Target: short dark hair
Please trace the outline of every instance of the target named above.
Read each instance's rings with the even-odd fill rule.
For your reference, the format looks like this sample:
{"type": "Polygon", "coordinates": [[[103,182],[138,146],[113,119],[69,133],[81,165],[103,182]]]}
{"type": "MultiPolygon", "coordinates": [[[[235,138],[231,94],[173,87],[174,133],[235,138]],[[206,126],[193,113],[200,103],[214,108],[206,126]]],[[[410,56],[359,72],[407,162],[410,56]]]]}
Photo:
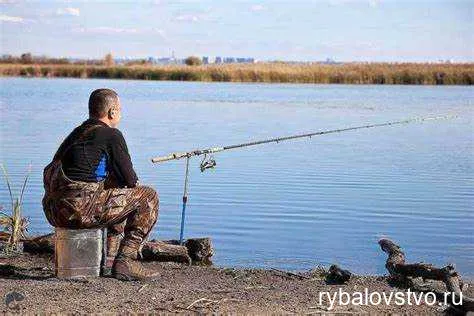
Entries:
{"type": "Polygon", "coordinates": [[[92,92],[90,96],[88,105],[89,109],[89,116],[96,118],[101,118],[107,115],[108,111],[115,105],[119,102],[118,94],[114,90],[103,88],[97,89],[92,92]]]}

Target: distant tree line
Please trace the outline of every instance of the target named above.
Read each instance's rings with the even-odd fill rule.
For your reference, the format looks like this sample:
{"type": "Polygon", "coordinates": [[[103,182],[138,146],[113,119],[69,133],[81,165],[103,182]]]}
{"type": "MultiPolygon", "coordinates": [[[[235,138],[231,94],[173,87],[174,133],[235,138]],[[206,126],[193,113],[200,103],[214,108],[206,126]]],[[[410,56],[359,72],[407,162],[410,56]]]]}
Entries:
{"type": "Polygon", "coordinates": [[[16,64],[70,64],[69,60],[65,58],[52,58],[44,56],[34,56],[30,53],[25,53],[20,56],[2,55],[0,61],[1,63],[16,64]]]}
{"type": "Polygon", "coordinates": [[[15,56],[7,54],[0,56],[0,63],[5,64],[32,64],[30,65],[36,64],[43,65],[47,64],[64,65],[70,64],[91,65],[100,65],[113,66],[115,62],[111,53],[107,54],[103,59],[83,59],[71,60],[67,58],[58,58],[43,56],[35,56],[30,53],[24,53],[19,56],[15,56]]]}
{"type": "MultiPolygon", "coordinates": [[[[112,53],[106,54],[103,59],[81,59],[73,60],[66,58],[58,58],[43,56],[35,56],[30,53],[24,53],[19,56],[15,56],[7,54],[0,56],[0,64],[34,64],[43,65],[48,64],[65,65],[69,64],[92,65],[101,65],[111,67],[116,64],[112,53]]],[[[122,63],[127,66],[140,65],[152,65],[153,63],[147,59],[135,59],[122,63]]],[[[198,66],[203,64],[201,58],[194,56],[190,56],[185,59],[185,64],[191,66],[198,66]]]]}
{"type": "Polygon", "coordinates": [[[189,66],[197,66],[202,65],[202,61],[199,57],[195,56],[190,56],[185,59],[185,64],[189,66]]]}

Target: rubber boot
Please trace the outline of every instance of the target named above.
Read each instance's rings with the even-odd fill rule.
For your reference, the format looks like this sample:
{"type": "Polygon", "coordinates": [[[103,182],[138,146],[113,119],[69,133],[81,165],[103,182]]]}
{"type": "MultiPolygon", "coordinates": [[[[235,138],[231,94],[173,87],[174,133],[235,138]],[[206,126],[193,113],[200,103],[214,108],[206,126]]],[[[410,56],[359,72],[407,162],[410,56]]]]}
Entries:
{"type": "Polygon", "coordinates": [[[117,279],[125,281],[139,281],[155,279],[159,276],[159,273],[145,268],[141,262],[139,262],[139,252],[138,247],[130,246],[122,243],[113,264],[112,271],[112,276],[117,279]]]}
{"type": "Polygon", "coordinates": [[[121,233],[117,235],[109,235],[107,238],[107,254],[105,264],[105,266],[103,270],[103,275],[106,276],[110,276],[111,274],[113,265],[115,258],[117,255],[122,238],[122,237],[121,233]]]}

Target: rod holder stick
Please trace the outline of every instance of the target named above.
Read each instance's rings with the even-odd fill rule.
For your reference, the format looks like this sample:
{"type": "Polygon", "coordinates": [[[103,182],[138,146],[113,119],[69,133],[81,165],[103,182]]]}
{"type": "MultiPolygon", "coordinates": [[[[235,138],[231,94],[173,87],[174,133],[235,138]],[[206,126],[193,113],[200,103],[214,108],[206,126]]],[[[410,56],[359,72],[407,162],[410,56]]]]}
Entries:
{"type": "Polygon", "coordinates": [[[183,196],[182,200],[183,202],[182,206],[181,223],[180,233],[179,244],[182,245],[183,243],[184,232],[185,222],[185,216],[186,206],[188,198],[188,193],[189,173],[189,166],[190,156],[187,156],[186,159],[185,177],[184,188],[183,196]]]}

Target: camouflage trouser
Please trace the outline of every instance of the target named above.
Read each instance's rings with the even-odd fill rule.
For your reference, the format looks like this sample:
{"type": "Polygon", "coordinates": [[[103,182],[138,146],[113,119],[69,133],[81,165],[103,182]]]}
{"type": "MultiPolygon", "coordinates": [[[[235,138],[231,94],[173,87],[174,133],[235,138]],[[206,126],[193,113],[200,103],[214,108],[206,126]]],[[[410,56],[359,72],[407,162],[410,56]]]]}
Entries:
{"type": "Polygon", "coordinates": [[[110,235],[124,234],[122,244],[130,246],[139,251],[157,220],[158,212],[158,193],[153,189],[146,186],[138,186],[134,188],[103,188],[106,181],[96,182],[86,182],[74,181],[66,177],[59,161],[54,161],[44,169],[44,182],[45,194],[43,198],[43,208],[48,221],[52,226],[76,229],[87,228],[107,227],[110,235]]]}

